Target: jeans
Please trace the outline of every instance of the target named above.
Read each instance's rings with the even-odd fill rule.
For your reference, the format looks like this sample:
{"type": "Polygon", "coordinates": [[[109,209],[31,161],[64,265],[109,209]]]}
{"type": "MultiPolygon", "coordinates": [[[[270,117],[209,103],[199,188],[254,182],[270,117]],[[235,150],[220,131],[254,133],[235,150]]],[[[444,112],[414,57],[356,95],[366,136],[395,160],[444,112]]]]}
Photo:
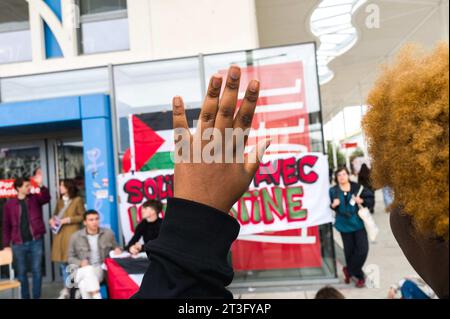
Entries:
{"type": "Polygon", "coordinates": [[[68,283],[67,281],[69,277],[69,274],[67,270],[68,264],[69,263],[60,263],[59,266],[61,275],[63,278],[63,283],[65,288],[66,288],[68,283]]]}
{"type": "Polygon", "coordinates": [[[368,242],[367,233],[365,229],[357,231],[348,233],[341,233],[344,248],[344,252],[347,266],[347,270],[350,276],[356,277],[358,279],[363,280],[365,279],[365,275],[362,268],[367,258],[369,245],[368,242]]]}
{"type": "Polygon", "coordinates": [[[404,299],[430,299],[414,282],[410,280],[406,280],[403,284],[401,288],[401,292],[403,300],[404,299]]]}
{"type": "Polygon", "coordinates": [[[386,208],[390,206],[393,202],[394,198],[393,197],[392,189],[386,186],[382,190],[383,194],[383,198],[384,202],[386,208]]]}
{"type": "Polygon", "coordinates": [[[31,261],[32,283],[32,293],[33,299],[40,299],[41,295],[42,281],[42,270],[43,248],[43,239],[39,239],[21,244],[12,246],[16,275],[21,284],[21,289],[22,299],[30,299],[30,293],[28,279],[28,270],[27,268],[29,259],[31,261]]]}

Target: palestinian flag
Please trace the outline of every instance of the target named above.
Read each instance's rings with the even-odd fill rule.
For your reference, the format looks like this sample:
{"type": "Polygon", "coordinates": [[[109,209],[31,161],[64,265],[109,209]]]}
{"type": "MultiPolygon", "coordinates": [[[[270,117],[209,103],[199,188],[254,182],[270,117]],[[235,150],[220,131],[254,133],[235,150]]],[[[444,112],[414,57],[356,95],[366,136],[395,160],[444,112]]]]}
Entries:
{"type": "Polygon", "coordinates": [[[128,299],[138,292],[140,286],[144,275],[149,265],[149,261],[146,257],[142,258],[108,258],[104,261],[107,268],[107,280],[109,299],[128,299]]]}
{"type": "MultiPolygon", "coordinates": [[[[134,115],[131,115],[129,122],[130,142],[132,145],[124,154],[122,167],[125,173],[132,170],[131,160],[132,148],[134,147],[135,171],[147,171],[155,169],[173,169],[174,165],[172,158],[172,154],[175,148],[174,144],[173,119],[173,111],[168,112],[158,112],[134,115]]],[[[187,109],[186,114],[190,127],[194,127],[194,121],[197,120],[200,113],[200,108],[194,109],[187,109]]]]}

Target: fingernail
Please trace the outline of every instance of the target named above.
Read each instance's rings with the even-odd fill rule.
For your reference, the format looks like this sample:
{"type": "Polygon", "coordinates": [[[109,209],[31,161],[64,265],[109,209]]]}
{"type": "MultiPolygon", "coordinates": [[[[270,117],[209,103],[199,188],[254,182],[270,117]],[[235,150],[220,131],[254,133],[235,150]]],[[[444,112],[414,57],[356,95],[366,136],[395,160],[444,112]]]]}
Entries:
{"type": "Polygon", "coordinates": [[[232,66],[230,69],[230,78],[235,81],[239,79],[240,75],[240,68],[237,66],[232,66]]]}
{"type": "Polygon", "coordinates": [[[259,90],[260,85],[259,81],[255,80],[252,80],[249,86],[249,89],[250,91],[255,93],[256,92],[259,90]]]}
{"type": "Polygon", "coordinates": [[[212,83],[212,87],[215,89],[219,89],[221,87],[222,83],[222,79],[221,75],[214,75],[213,78],[212,83]]]}
{"type": "Polygon", "coordinates": [[[175,96],[173,102],[174,106],[179,107],[183,104],[182,103],[181,97],[177,96],[175,96]]]}

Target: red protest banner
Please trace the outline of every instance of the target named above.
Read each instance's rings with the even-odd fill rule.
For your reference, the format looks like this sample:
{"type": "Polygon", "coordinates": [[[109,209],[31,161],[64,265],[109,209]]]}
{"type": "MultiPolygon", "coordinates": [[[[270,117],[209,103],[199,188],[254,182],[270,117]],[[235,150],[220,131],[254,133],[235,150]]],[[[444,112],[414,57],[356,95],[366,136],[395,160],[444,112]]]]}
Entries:
{"type": "MultiPolygon", "coordinates": [[[[17,196],[17,192],[14,188],[14,179],[2,179],[4,180],[0,180],[0,199],[2,198],[4,199],[13,198],[17,196]]],[[[33,179],[30,180],[31,188],[31,192],[32,194],[41,192],[39,186],[35,183],[33,179]]]]}

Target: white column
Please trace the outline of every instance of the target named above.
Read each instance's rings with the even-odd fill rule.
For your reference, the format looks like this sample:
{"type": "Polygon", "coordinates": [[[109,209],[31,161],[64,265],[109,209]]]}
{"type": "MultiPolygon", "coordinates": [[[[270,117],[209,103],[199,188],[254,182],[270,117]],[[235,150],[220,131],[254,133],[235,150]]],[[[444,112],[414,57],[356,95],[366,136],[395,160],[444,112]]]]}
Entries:
{"type": "Polygon", "coordinates": [[[128,10],[128,17],[130,41],[130,50],[137,53],[146,54],[151,58],[153,54],[152,53],[152,47],[153,40],[152,33],[151,12],[151,0],[133,0],[127,2],[128,10]]]}
{"type": "Polygon", "coordinates": [[[333,164],[335,169],[339,168],[338,167],[337,151],[336,146],[336,132],[334,127],[334,123],[333,118],[334,120],[334,115],[335,114],[331,113],[331,122],[332,140],[331,142],[332,148],[333,164]]]}
{"type": "MultiPolygon", "coordinates": [[[[31,39],[32,46],[32,58],[33,62],[37,62],[45,60],[46,56],[45,49],[45,44],[44,27],[43,22],[40,16],[36,7],[36,0],[28,0],[29,6],[30,35],[31,39]]],[[[21,1],[27,1],[23,0],[21,1]]]]}
{"type": "MultiPolygon", "coordinates": [[[[345,112],[345,108],[343,108],[342,111],[343,116],[344,134],[344,142],[348,141],[347,140],[348,135],[347,130],[346,121],[345,112]]],[[[348,148],[346,146],[345,150],[346,164],[349,170],[350,168],[351,170],[350,160],[348,152],[348,148]]]]}

